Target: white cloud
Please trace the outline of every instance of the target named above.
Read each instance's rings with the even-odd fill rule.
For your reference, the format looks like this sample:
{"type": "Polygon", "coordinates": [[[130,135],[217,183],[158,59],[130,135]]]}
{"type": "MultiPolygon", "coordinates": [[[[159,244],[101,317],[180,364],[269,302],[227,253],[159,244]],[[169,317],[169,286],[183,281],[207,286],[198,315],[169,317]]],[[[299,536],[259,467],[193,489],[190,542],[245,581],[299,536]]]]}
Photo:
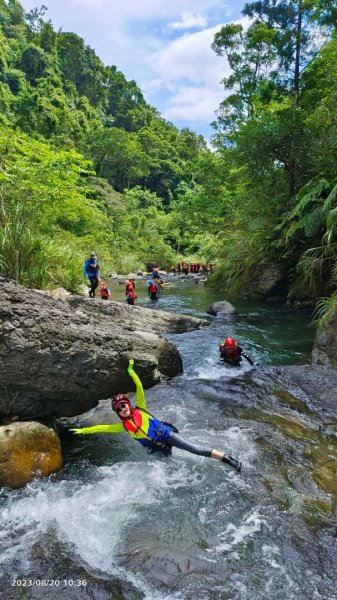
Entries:
{"type": "Polygon", "coordinates": [[[214,34],[219,30],[220,25],[190,34],[185,34],[170,43],[160,51],[155,53],[151,58],[151,63],[154,69],[163,80],[178,80],[189,79],[195,83],[210,83],[216,86],[224,76],[224,72],[226,61],[219,59],[211,49],[211,43],[213,42],[214,34]]]}
{"type": "MultiPolygon", "coordinates": [[[[214,120],[216,111],[225,95],[225,91],[220,82],[229,75],[230,71],[227,59],[218,57],[211,48],[215,33],[221,28],[222,23],[213,27],[189,34],[185,34],[172,41],[159,51],[151,55],[152,68],[157,75],[145,88],[149,95],[157,96],[159,90],[165,89],[169,92],[164,115],[169,120],[179,119],[187,122],[202,123],[209,123],[214,120]]],[[[248,20],[245,18],[238,21],[246,28],[248,20]]]]}
{"type": "Polygon", "coordinates": [[[194,87],[181,87],[177,94],[171,97],[170,106],[164,113],[164,117],[171,121],[177,119],[194,123],[209,123],[215,119],[215,112],[223,98],[224,94],[222,90],[209,89],[205,87],[194,87]]]}
{"type": "MultiPolygon", "coordinates": [[[[219,82],[230,74],[230,69],[226,58],[219,58],[211,48],[215,33],[221,28],[222,24],[219,25],[189,34],[185,34],[167,44],[164,48],[152,54],[150,58],[153,69],[158,76],[143,86],[147,95],[157,98],[159,91],[168,90],[166,107],[163,113],[164,117],[172,121],[179,120],[194,124],[208,124],[215,119],[215,112],[218,108],[225,95],[225,91],[219,82]]],[[[245,28],[247,25],[247,18],[239,20],[245,28]]]]}
{"type": "Polygon", "coordinates": [[[199,14],[194,14],[187,12],[183,12],[181,16],[181,20],[170,23],[167,25],[168,29],[177,30],[185,30],[195,28],[205,28],[207,25],[207,19],[199,14]]]}
{"type": "Polygon", "coordinates": [[[211,47],[214,35],[222,25],[218,25],[192,34],[185,34],[172,41],[159,51],[153,53],[148,59],[157,76],[143,84],[142,88],[149,100],[154,99],[155,105],[159,95],[167,94],[166,108],[163,112],[164,117],[172,121],[179,120],[188,123],[209,124],[215,117],[215,113],[224,97],[224,91],[219,82],[229,73],[229,67],[227,61],[216,56],[211,47]]]}

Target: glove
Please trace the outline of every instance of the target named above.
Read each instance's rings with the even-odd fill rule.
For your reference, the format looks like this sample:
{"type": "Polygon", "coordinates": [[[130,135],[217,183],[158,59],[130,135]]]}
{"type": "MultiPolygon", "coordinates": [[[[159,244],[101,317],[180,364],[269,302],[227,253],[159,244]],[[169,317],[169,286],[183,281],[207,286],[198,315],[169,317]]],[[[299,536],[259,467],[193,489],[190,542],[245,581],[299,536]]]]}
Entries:
{"type": "Polygon", "coordinates": [[[127,370],[128,372],[133,371],[134,361],[135,360],[131,359],[130,358],[129,363],[127,370]]]}
{"type": "Polygon", "coordinates": [[[84,429],[78,428],[74,428],[72,429],[68,430],[72,432],[77,435],[81,434],[85,434],[85,427],[84,429]]]}

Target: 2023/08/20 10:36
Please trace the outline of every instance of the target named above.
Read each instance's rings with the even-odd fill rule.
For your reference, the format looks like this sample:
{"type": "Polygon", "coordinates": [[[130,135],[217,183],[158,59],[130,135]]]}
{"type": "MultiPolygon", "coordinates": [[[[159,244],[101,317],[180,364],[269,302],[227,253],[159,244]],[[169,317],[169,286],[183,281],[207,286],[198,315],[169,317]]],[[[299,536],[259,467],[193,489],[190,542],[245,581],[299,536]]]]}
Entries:
{"type": "Polygon", "coordinates": [[[84,587],[87,585],[87,581],[84,579],[15,579],[11,580],[11,587],[30,587],[34,586],[41,587],[60,587],[63,583],[63,587],[84,587]]]}

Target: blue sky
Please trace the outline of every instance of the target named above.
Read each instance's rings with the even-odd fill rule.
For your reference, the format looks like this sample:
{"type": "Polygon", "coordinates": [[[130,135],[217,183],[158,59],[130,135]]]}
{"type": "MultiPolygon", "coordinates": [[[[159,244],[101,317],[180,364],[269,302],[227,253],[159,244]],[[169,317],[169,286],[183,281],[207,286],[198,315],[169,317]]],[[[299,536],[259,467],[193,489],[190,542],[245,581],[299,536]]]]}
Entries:
{"type": "Polygon", "coordinates": [[[221,79],[228,74],[228,66],[224,58],[218,58],[210,48],[215,33],[225,23],[241,19],[241,11],[244,5],[244,1],[198,0],[40,0],[20,0],[27,11],[43,3],[49,8],[44,19],[50,19],[57,30],[72,31],[83,37],[86,43],[91,46],[106,65],[116,65],[128,79],[134,79],[141,89],[147,102],[156,107],[164,117],[180,127],[188,127],[202,134],[208,139],[212,131],[209,124],[214,118],[214,114],[224,96],[224,91],[220,83],[221,79]]]}

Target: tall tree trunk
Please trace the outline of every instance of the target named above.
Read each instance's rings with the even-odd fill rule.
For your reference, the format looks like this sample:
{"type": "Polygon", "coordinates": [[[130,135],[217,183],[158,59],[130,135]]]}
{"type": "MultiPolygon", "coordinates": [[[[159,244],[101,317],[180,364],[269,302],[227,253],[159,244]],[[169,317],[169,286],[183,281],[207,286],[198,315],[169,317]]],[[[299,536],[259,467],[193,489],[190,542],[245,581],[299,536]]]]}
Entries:
{"type": "Polygon", "coordinates": [[[295,62],[294,69],[293,101],[293,135],[291,144],[290,165],[290,176],[289,187],[290,197],[294,197],[297,189],[296,180],[297,179],[296,174],[297,167],[296,160],[296,151],[295,147],[296,131],[296,111],[298,107],[299,97],[300,67],[300,63],[302,43],[302,28],[303,6],[303,1],[299,0],[298,5],[298,10],[296,30],[295,62]]]}
{"type": "Polygon", "coordinates": [[[302,21],[303,11],[302,0],[299,0],[298,9],[298,18],[297,23],[296,42],[295,57],[294,80],[294,110],[298,107],[299,90],[300,70],[300,62],[302,39],[302,21]]]}

